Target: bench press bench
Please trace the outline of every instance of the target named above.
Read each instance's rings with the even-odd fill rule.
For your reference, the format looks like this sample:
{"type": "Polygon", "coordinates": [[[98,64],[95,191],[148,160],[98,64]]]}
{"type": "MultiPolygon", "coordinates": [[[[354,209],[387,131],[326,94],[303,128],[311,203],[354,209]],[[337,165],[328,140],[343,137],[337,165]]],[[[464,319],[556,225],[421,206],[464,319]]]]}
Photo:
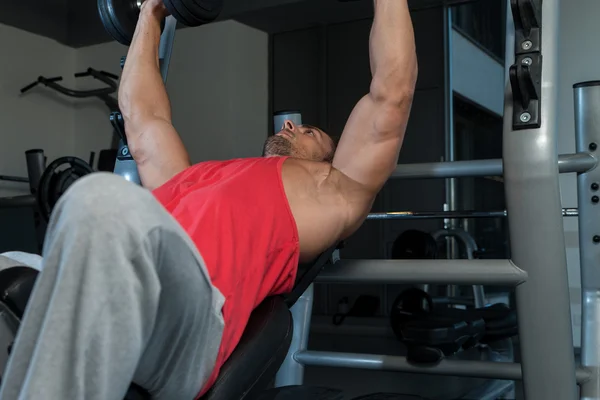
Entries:
{"type": "MultiPolygon", "coordinates": [[[[289,350],[293,335],[293,324],[290,308],[304,292],[331,258],[337,246],[323,253],[311,266],[300,268],[301,274],[292,293],[286,296],[276,296],[265,299],[253,312],[239,344],[221,369],[219,377],[211,389],[200,400],[246,400],[257,399],[264,400],[275,399],[283,395],[287,399],[322,399],[334,400],[341,399],[341,392],[335,390],[322,388],[294,387],[265,390],[274,379],[289,350]]],[[[16,334],[39,272],[33,268],[22,266],[17,266],[0,271],[0,314],[9,328],[16,334]]],[[[133,383],[123,400],[150,400],[150,395],[142,388],[133,383]]],[[[6,344],[6,350],[10,351],[11,342],[6,344]]]]}

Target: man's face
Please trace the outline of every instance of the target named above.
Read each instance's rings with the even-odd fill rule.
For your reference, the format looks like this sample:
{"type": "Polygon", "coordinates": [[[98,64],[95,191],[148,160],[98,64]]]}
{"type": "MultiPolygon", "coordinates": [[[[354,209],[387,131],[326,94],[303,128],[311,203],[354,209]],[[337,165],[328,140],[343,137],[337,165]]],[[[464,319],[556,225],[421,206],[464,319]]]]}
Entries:
{"type": "Polygon", "coordinates": [[[268,138],[264,145],[263,156],[267,157],[280,156],[288,156],[306,160],[332,162],[335,149],[334,141],[323,131],[313,126],[307,125],[296,125],[290,121],[286,121],[281,131],[275,135],[268,138]]]}

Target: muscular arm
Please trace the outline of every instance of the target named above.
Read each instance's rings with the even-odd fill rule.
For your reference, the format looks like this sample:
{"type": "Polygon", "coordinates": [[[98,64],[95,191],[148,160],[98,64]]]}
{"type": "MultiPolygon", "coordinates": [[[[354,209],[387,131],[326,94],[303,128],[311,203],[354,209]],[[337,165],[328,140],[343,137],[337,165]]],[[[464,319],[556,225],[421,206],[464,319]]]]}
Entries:
{"type": "Polygon", "coordinates": [[[370,50],[371,68],[373,77],[369,93],[359,101],[348,120],[333,161],[333,168],[329,178],[338,187],[347,206],[347,219],[344,237],[350,235],[360,226],[369,212],[375,197],[396,167],[408,120],[417,76],[417,64],[413,28],[406,0],[374,0],[375,16],[370,38],[370,50]]]}
{"type": "Polygon", "coordinates": [[[172,124],[170,102],[160,73],[158,51],[161,32],[160,23],[165,13],[161,2],[149,0],[144,3],[134,37],[128,53],[121,80],[119,92],[119,105],[125,121],[126,136],[131,153],[137,163],[142,183],[146,188],[153,189],[160,186],[175,175],[190,166],[189,156],[172,124]]]}

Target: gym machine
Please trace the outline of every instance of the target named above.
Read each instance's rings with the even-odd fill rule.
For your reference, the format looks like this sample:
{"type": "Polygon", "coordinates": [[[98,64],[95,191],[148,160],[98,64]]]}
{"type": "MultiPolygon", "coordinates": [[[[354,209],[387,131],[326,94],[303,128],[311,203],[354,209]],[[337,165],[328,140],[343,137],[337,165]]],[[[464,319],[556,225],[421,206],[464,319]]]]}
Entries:
{"type": "Polygon", "coordinates": [[[30,194],[21,196],[0,198],[0,208],[34,207],[39,211],[44,219],[48,221],[56,203],[65,191],[78,179],[95,171],[91,166],[94,160],[95,152],[91,152],[89,162],[73,156],[60,157],[46,167],[46,157],[42,149],[36,149],[25,152],[27,162],[28,178],[4,175],[0,176],[0,181],[16,182],[29,184],[30,194]]]}
{"type": "Polygon", "coordinates": [[[21,177],[1,175],[0,181],[23,183],[28,183],[30,194],[12,197],[0,198],[0,208],[4,209],[21,208],[32,208],[34,212],[34,220],[38,245],[40,253],[45,236],[46,224],[49,220],[53,209],[58,200],[71,185],[78,179],[94,171],[91,166],[94,162],[95,152],[90,154],[89,163],[76,157],[61,157],[46,166],[47,158],[42,149],[34,149],[25,152],[28,177],[21,177]]]}
{"type": "Polygon", "coordinates": [[[118,87],[117,82],[120,77],[105,71],[99,71],[92,68],[89,68],[84,72],[74,74],[75,78],[89,77],[90,76],[106,84],[106,87],[92,90],[74,90],[57,83],[63,80],[63,77],[58,77],[48,78],[41,76],[35,81],[21,89],[21,94],[25,93],[37,86],[41,84],[50,88],[66,96],[76,98],[85,98],[96,97],[105,103],[109,110],[113,111],[118,109],[118,101],[110,95],[117,91],[118,87]]]}
{"type": "Polygon", "coordinates": [[[597,157],[600,129],[598,114],[600,107],[600,82],[588,82],[575,85],[577,154],[556,156],[557,64],[559,0],[511,0],[507,47],[507,86],[505,99],[504,144],[504,160],[484,160],[399,166],[393,177],[397,179],[504,176],[513,260],[340,260],[324,269],[315,282],[336,283],[410,283],[516,285],[516,292],[522,363],[496,363],[488,361],[464,361],[444,359],[434,366],[422,367],[409,363],[405,357],[311,351],[306,348],[313,294],[309,289],[293,309],[295,334],[287,358],[277,376],[277,386],[301,384],[305,365],[396,371],[427,374],[523,381],[526,400],[548,400],[600,399],[600,283],[596,263],[600,256],[600,233],[597,228],[600,181],[597,157]],[[582,365],[576,368],[571,325],[566,255],[558,178],[558,173],[578,173],[580,240],[583,297],[582,350],[582,365]]]}

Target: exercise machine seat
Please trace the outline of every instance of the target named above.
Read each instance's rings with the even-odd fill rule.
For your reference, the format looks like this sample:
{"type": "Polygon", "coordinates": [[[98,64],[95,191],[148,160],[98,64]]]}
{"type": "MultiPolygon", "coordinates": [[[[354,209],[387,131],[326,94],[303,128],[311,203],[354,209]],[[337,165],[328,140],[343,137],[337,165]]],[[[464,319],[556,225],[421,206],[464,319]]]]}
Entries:
{"type": "MultiPolygon", "coordinates": [[[[240,342],[226,363],[222,366],[219,377],[209,392],[203,396],[201,400],[249,400],[256,399],[274,379],[289,350],[293,333],[292,317],[283,297],[278,296],[268,298],[255,309],[252,314],[240,342]]],[[[0,271],[0,300],[19,322],[25,311],[26,306],[38,275],[38,271],[27,267],[15,267],[0,271]]],[[[133,383],[124,399],[129,400],[141,400],[150,399],[149,394],[133,383]]]]}
{"type": "Polygon", "coordinates": [[[228,360],[221,369],[219,377],[209,392],[201,400],[250,400],[258,397],[275,377],[289,350],[293,334],[292,316],[282,297],[271,297],[262,302],[253,312],[240,342],[228,360]]]}

